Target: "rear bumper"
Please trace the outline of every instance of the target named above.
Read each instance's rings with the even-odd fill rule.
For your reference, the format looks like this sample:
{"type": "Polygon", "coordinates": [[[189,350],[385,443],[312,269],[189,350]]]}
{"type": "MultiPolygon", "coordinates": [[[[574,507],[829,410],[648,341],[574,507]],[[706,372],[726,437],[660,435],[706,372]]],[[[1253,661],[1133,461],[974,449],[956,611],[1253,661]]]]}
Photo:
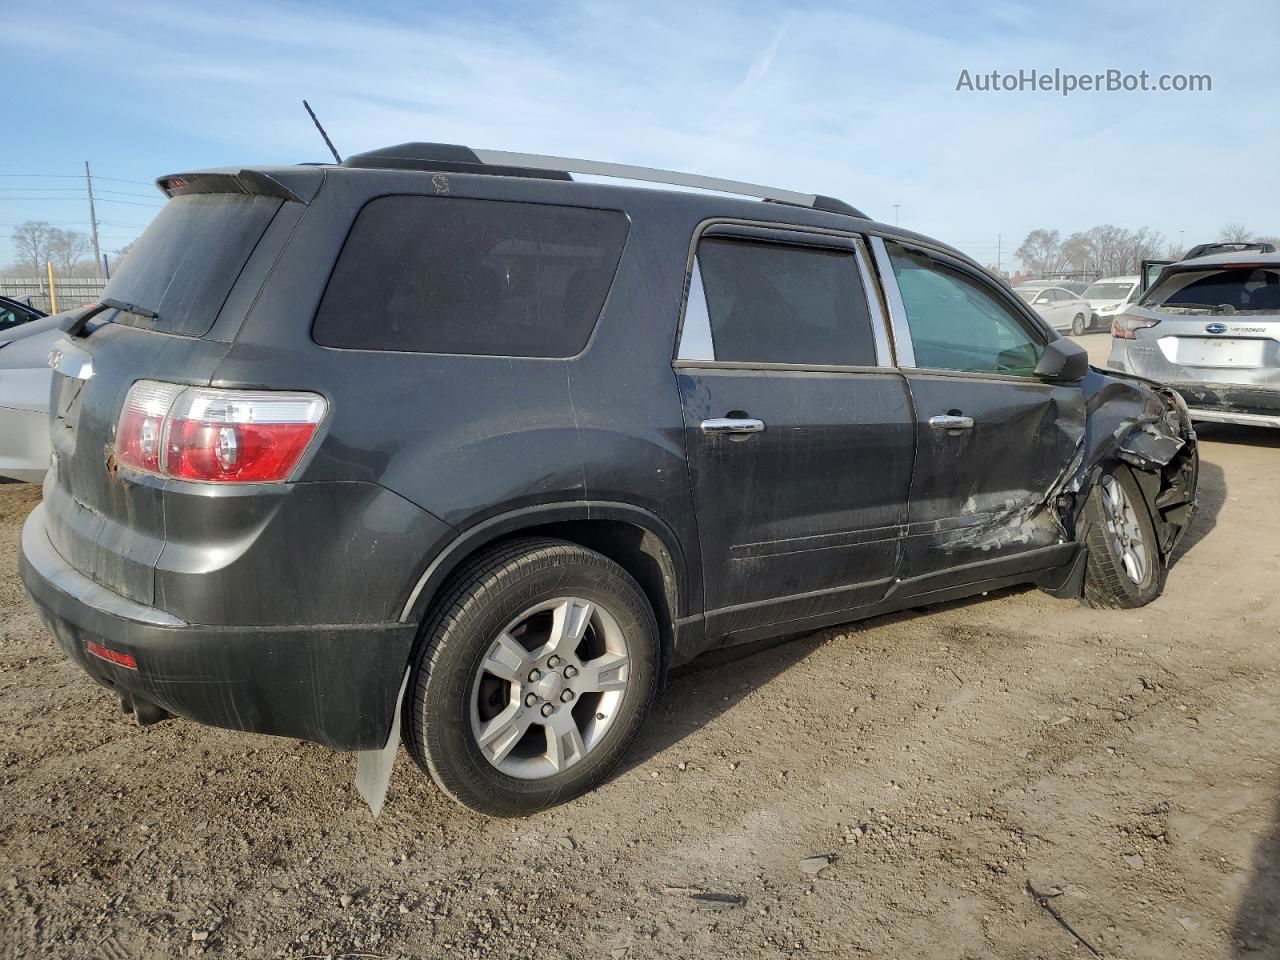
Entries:
{"type": "Polygon", "coordinates": [[[45,530],[44,507],[33,510],[23,528],[19,554],[21,576],[42,618],[64,651],[95,680],[131,698],[141,698],[179,716],[216,727],[311,740],[338,750],[376,749],[386,744],[398,693],[415,634],[415,625],[402,623],[278,626],[218,626],[187,623],[163,611],[134,602],[76,572],[54,549],[45,530]],[[136,670],[85,652],[90,641],[136,660],[136,670]]]}
{"type": "Polygon", "coordinates": [[[1196,407],[1189,407],[1189,412],[1194,422],[1201,422],[1222,423],[1246,426],[1256,426],[1276,428],[1280,428],[1280,414],[1259,414],[1220,409],[1212,409],[1196,407]]]}
{"type": "Polygon", "coordinates": [[[1280,386],[1276,387],[1209,383],[1182,383],[1174,382],[1169,385],[1179,393],[1187,404],[1193,420],[1251,426],[1280,427],[1280,386]]]}

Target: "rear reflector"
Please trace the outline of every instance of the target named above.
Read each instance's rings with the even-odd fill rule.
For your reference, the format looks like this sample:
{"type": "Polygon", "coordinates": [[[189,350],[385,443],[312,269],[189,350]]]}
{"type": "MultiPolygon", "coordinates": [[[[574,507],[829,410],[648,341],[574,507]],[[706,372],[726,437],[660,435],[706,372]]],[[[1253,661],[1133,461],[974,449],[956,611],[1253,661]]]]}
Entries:
{"type": "Polygon", "coordinates": [[[86,652],[93,656],[121,667],[132,670],[137,670],[137,664],[135,658],[131,655],[112,650],[93,641],[86,641],[84,645],[86,652]]]}
{"type": "Polygon", "coordinates": [[[130,390],[122,410],[115,448],[118,463],[145,472],[191,481],[255,483],[286,481],[302,458],[326,413],[326,401],[316,394],[187,387],[150,381],[137,381],[130,390]]]}

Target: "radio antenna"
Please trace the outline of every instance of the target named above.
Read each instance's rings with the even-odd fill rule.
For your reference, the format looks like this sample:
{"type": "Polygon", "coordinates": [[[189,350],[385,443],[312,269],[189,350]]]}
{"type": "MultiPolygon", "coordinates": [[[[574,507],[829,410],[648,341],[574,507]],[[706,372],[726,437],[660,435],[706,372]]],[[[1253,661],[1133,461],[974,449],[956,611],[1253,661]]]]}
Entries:
{"type": "Polygon", "coordinates": [[[323,139],[326,145],[333,156],[336,163],[341,164],[342,159],[313,110],[310,106],[306,99],[302,100],[303,105],[323,139]]]}

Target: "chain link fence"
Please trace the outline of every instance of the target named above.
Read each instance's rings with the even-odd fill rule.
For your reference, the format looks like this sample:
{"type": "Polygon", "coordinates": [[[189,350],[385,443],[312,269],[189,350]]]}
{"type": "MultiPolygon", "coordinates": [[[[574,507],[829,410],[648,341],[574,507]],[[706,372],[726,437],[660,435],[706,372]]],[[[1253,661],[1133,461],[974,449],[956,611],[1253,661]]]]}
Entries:
{"type": "MultiPolygon", "coordinates": [[[[106,279],[72,277],[62,278],[54,277],[54,286],[59,310],[66,310],[86,304],[98,302],[107,283],[106,279]]],[[[0,277],[0,295],[20,300],[46,312],[53,312],[47,277],[0,277]]]]}

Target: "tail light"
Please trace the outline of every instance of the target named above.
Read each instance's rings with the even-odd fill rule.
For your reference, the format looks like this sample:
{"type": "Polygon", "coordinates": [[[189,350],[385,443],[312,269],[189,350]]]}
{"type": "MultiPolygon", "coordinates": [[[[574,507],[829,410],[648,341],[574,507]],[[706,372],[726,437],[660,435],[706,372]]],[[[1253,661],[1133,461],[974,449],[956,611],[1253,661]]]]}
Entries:
{"type": "Polygon", "coordinates": [[[1139,316],[1131,314],[1122,314],[1114,317],[1111,330],[1112,336],[1119,339],[1132,340],[1136,339],[1136,331],[1154,326],[1160,323],[1159,319],[1139,316]]]}
{"type": "Polygon", "coordinates": [[[186,480],[214,482],[285,482],[305,453],[326,412],[326,401],[316,394],[189,387],[152,381],[137,381],[128,392],[118,426],[115,447],[116,462],[144,472],[186,480]]]}

